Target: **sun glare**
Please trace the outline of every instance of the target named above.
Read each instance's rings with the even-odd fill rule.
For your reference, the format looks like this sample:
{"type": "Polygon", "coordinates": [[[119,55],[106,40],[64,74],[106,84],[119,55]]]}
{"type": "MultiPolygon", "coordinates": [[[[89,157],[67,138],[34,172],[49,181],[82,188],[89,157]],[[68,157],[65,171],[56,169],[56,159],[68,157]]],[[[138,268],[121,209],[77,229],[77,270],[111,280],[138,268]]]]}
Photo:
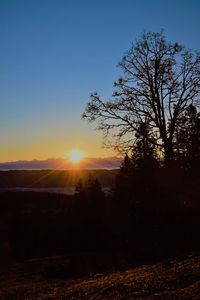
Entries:
{"type": "Polygon", "coordinates": [[[78,150],[73,150],[69,152],[68,157],[69,161],[74,164],[77,164],[81,162],[81,161],[84,157],[84,153],[82,151],[78,150]]]}

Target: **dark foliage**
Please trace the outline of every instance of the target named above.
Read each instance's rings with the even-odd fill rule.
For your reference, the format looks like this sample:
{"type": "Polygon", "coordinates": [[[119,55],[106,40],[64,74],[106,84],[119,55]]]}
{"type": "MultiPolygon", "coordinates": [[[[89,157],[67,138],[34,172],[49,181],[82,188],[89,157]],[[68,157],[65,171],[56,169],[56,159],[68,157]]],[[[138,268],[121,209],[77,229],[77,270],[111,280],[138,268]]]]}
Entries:
{"type": "Polygon", "coordinates": [[[199,200],[200,190],[200,176],[191,177],[191,169],[186,169],[176,161],[166,166],[160,166],[153,158],[149,156],[142,159],[126,155],[123,163],[116,178],[115,188],[110,195],[105,196],[97,179],[90,177],[83,182],[79,180],[76,187],[76,194],[72,196],[33,192],[10,192],[0,193],[0,254],[3,259],[11,257],[21,258],[52,255],[90,251],[130,251],[137,257],[139,252],[145,258],[159,257],[165,255],[169,255],[178,251],[195,250],[200,250],[198,235],[200,223],[200,204],[199,200]]]}

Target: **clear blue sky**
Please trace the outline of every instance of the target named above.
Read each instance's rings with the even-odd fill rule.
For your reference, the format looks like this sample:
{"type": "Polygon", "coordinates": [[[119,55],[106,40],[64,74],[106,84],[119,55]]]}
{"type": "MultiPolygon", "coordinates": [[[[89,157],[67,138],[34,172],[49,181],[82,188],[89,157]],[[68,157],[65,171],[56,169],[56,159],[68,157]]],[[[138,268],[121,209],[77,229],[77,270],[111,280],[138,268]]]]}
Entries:
{"type": "Polygon", "coordinates": [[[195,0],[75,0],[0,0],[0,127],[0,161],[23,159],[57,157],[62,156],[73,147],[82,149],[89,156],[105,156],[113,153],[101,148],[101,134],[94,131],[94,127],[81,120],[80,116],[88,102],[90,93],[97,90],[103,97],[108,98],[112,92],[113,83],[120,74],[120,70],[115,67],[125,51],[129,49],[131,44],[144,30],[159,31],[162,27],[168,40],[177,41],[190,48],[200,50],[200,39],[199,35],[200,21],[200,1],[195,0]]]}

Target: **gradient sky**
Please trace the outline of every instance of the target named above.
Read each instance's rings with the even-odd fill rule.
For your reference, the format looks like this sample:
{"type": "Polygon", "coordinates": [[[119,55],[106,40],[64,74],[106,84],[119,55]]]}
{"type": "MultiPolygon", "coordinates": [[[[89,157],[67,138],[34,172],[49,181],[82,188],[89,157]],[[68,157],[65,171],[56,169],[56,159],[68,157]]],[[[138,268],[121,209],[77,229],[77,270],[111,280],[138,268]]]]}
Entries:
{"type": "Polygon", "coordinates": [[[89,99],[90,92],[97,91],[105,98],[109,98],[113,90],[113,82],[120,76],[120,71],[116,66],[123,54],[144,30],[159,31],[162,27],[168,40],[177,41],[192,49],[200,50],[200,39],[199,35],[200,23],[200,0],[195,0],[74,0],[0,0],[0,147],[0,162],[22,159],[45,159],[51,157],[64,157],[68,151],[74,148],[81,148],[89,157],[114,155],[113,151],[101,148],[102,142],[102,134],[94,130],[95,125],[90,125],[81,119],[81,115],[89,99]]]}

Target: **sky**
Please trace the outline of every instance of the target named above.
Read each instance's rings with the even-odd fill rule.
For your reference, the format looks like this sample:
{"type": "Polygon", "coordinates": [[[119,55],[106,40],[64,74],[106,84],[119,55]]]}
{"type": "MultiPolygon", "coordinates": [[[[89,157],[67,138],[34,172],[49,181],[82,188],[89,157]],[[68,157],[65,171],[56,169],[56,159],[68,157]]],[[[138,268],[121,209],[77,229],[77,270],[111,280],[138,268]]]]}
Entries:
{"type": "Polygon", "coordinates": [[[124,54],[139,35],[144,31],[160,31],[162,28],[167,39],[171,41],[176,41],[191,49],[200,50],[200,39],[199,35],[200,21],[200,0],[194,0],[73,0],[0,0],[0,154],[0,162],[22,160],[43,159],[61,157],[66,157],[68,152],[73,148],[80,149],[89,157],[98,157],[115,156],[115,151],[102,148],[102,133],[95,130],[95,124],[89,124],[80,118],[90,98],[90,94],[95,91],[99,92],[103,99],[108,99],[113,91],[113,84],[121,74],[117,64],[124,54]]]}

